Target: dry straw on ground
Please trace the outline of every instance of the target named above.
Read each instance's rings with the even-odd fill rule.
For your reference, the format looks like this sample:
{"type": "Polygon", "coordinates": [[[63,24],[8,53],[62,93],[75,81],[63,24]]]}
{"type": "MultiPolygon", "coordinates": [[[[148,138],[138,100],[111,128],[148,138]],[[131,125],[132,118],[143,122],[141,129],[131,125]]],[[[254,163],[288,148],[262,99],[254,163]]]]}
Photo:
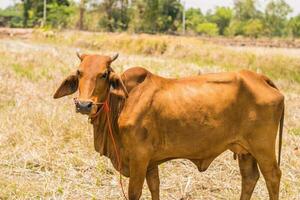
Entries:
{"type": "MultiPolygon", "coordinates": [[[[113,168],[108,159],[99,156],[94,150],[93,145],[92,130],[86,117],[76,114],[70,97],[54,101],[51,96],[59,83],[67,74],[76,69],[78,62],[75,54],[76,48],[81,47],[83,51],[96,53],[103,53],[108,54],[119,49],[118,42],[126,41],[132,36],[124,35],[112,35],[116,46],[96,48],[87,46],[89,40],[101,40],[92,34],[79,36],[80,41],[73,38],[74,44],[63,45],[56,42],[57,38],[43,39],[39,36],[38,41],[13,39],[4,38],[0,40],[0,170],[0,199],[120,199],[121,195],[118,180],[118,174],[113,168]],[[81,44],[84,38],[85,44],[81,44]]],[[[180,43],[172,44],[176,39],[163,36],[149,36],[151,41],[171,41],[164,46],[166,52],[146,52],[142,55],[135,50],[121,48],[120,57],[113,66],[117,71],[121,71],[129,67],[138,65],[147,67],[150,71],[164,76],[175,77],[188,76],[199,72],[224,71],[232,68],[227,67],[231,62],[235,69],[239,67],[235,49],[203,43],[197,40],[194,47],[189,38],[183,39],[180,43]],[[212,60],[215,55],[213,50],[217,51],[216,61],[204,60],[200,58],[190,58],[188,52],[184,55],[179,55],[186,48],[192,49],[195,55],[205,55],[212,60]],[[226,65],[222,65],[222,61],[226,61],[226,65]]],[[[206,172],[200,174],[193,164],[184,160],[176,160],[160,165],[161,185],[161,196],[162,200],[182,199],[239,199],[241,179],[239,173],[237,161],[233,160],[232,153],[226,152],[215,160],[206,172]]],[[[300,91],[300,85],[296,78],[298,67],[299,56],[288,56],[280,50],[272,49],[268,55],[262,54],[252,57],[253,63],[268,64],[281,60],[276,66],[260,66],[276,78],[276,82],[285,93],[287,109],[283,146],[281,195],[282,199],[291,200],[300,200],[300,91]],[[277,70],[278,65],[282,70],[286,69],[291,72],[280,75],[277,70]]],[[[268,195],[262,176],[255,190],[253,199],[267,199],[268,195]]],[[[142,199],[150,199],[150,195],[145,184],[142,199]]],[[[248,56],[258,52],[243,46],[248,56]]],[[[152,48],[145,40],[140,49],[152,48]]],[[[240,63],[242,68],[248,68],[244,63],[240,63]]],[[[238,55],[246,56],[239,50],[238,55]]],[[[106,39],[111,36],[105,33],[106,39]]],[[[69,32],[65,37],[72,36],[69,32]]],[[[148,36],[142,36],[146,41],[148,36]]],[[[124,185],[127,187],[127,178],[124,185]]],[[[296,50],[300,56],[300,50],[296,50]]],[[[246,61],[241,58],[241,62],[246,61]]]]}

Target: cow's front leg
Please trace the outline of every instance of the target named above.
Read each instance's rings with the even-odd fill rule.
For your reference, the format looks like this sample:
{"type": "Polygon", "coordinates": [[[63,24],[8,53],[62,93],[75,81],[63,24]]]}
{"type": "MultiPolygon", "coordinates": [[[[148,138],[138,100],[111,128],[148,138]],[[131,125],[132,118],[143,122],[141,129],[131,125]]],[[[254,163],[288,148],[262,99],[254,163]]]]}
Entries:
{"type": "Polygon", "coordinates": [[[144,160],[142,155],[137,155],[130,159],[130,170],[129,189],[128,193],[129,199],[130,200],[138,200],[140,197],[142,193],[143,184],[146,176],[148,164],[148,160],[144,158],[144,160]]]}
{"type": "Polygon", "coordinates": [[[159,178],[159,174],[158,167],[156,164],[156,166],[149,168],[148,169],[146,176],[147,183],[150,191],[151,192],[152,200],[159,200],[159,185],[160,183],[159,178]]]}

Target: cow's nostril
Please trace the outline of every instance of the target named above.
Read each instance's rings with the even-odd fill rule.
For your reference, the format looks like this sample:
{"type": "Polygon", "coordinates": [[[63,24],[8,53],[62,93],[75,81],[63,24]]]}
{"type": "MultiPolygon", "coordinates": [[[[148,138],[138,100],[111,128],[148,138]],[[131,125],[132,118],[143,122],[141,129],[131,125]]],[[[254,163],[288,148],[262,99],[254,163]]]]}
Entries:
{"type": "Polygon", "coordinates": [[[82,112],[80,113],[86,114],[90,113],[90,112],[92,108],[93,102],[89,101],[79,101],[75,103],[77,113],[78,112],[82,112]]]}
{"type": "Polygon", "coordinates": [[[87,105],[88,108],[91,108],[92,104],[92,102],[89,102],[87,105]]]}

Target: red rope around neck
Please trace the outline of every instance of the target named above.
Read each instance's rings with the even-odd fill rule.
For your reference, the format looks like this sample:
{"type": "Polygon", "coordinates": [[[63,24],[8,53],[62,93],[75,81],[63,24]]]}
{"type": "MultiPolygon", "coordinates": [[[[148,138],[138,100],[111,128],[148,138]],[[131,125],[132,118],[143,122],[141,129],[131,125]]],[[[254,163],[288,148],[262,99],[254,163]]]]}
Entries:
{"type": "Polygon", "coordinates": [[[110,113],[109,100],[110,94],[108,94],[107,98],[104,102],[98,103],[96,104],[98,105],[102,105],[102,106],[94,115],[90,117],[91,121],[93,122],[94,120],[99,114],[102,110],[104,111],[106,115],[108,128],[109,132],[113,145],[117,160],[119,173],[120,177],[119,176],[119,181],[123,196],[125,200],[128,200],[125,194],[122,180],[121,169],[122,165],[121,161],[121,157],[120,152],[118,152],[115,140],[113,133],[112,125],[111,124],[110,113]]]}

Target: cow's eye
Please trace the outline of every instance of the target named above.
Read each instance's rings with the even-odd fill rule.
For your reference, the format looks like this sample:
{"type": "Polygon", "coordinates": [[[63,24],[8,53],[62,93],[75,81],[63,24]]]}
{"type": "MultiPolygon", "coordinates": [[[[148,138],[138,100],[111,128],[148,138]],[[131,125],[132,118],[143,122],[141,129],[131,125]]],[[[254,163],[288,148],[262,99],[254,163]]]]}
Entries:
{"type": "Polygon", "coordinates": [[[103,72],[105,73],[101,74],[101,78],[103,78],[103,79],[107,77],[107,72],[103,72]]]}
{"type": "Polygon", "coordinates": [[[77,75],[77,76],[81,77],[82,76],[82,72],[79,70],[78,69],[76,73],[77,75]]]}

